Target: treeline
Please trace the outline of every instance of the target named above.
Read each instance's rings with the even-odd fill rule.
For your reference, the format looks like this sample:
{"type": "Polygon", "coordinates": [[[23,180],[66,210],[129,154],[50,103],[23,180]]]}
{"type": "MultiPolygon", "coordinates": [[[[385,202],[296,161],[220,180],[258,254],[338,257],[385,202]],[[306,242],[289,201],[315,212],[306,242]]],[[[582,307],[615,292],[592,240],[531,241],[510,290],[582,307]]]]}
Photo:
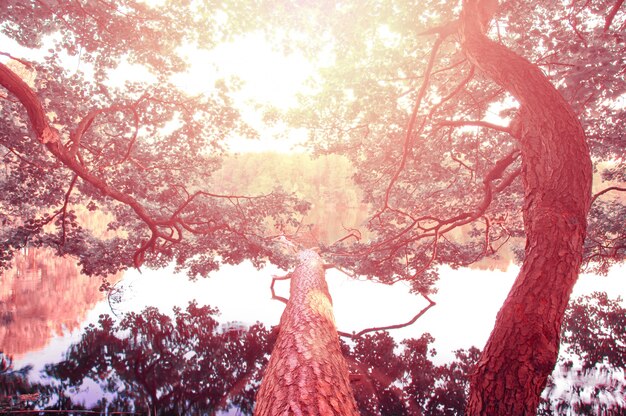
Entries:
{"type": "Polygon", "coordinates": [[[315,157],[305,154],[289,154],[267,152],[263,153],[245,153],[225,158],[221,168],[211,176],[211,189],[218,193],[254,195],[265,194],[280,186],[288,192],[293,192],[311,204],[311,209],[302,222],[304,227],[300,230],[300,236],[318,243],[330,244],[347,234],[346,229],[359,228],[363,232],[362,224],[368,216],[368,206],[362,202],[362,194],[351,178],[355,169],[346,157],[335,155],[326,155],[315,157]]]}

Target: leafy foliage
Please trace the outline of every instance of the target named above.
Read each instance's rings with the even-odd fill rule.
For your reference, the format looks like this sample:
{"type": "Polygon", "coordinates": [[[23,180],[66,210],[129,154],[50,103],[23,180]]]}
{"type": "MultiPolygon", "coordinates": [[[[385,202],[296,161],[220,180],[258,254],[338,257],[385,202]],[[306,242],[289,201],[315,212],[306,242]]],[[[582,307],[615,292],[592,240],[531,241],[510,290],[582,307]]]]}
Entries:
{"type": "Polygon", "coordinates": [[[567,352],[578,355],[582,361],[583,368],[587,369],[605,361],[612,366],[626,368],[626,309],[621,298],[611,299],[604,292],[595,292],[590,295],[580,297],[572,302],[566,313],[563,331],[563,342],[566,346],[567,352]]]}
{"type": "MultiPolygon", "coordinates": [[[[165,414],[169,412],[184,414],[207,412],[211,413],[235,405],[240,409],[250,411],[260,380],[262,369],[266,363],[273,342],[269,332],[259,323],[247,329],[234,326],[220,327],[214,317],[218,311],[208,306],[199,306],[192,302],[185,311],[175,307],[173,319],[149,306],[141,314],[129,313],[117,325],[109,315],[101,316],[98,325],[89,325],[80,342],[71,347],[65,360],[57,364],[47,366],[46,373],[62,382],[62,390],[81,385],[87,378],[97,382],[104,392],[114,393],[115,401],[108,405],[116,408],[122,404],[140,409],[145,405],[154,412],[165,414]]],[[[102,402],[102,407],[107,407],[107,402],[102,402]]]]}
{"type": "Polygon", "coordinates": [[[249,257],[258,265],[271,257],[278,264],[284,263],[279,257],[274,258],[270,227],[296,226],[307,205],[277,188],[258,196],[217,194],[206,188],[207,180],[219,166],[225,139],[236,136],[254,137],[256,133],[243,121],[230,96],[234,83],[212,74],[200,95],[190,96],[173,81],[189,67],[185,48],[210,48],[257,26],[257,17],[243,4],[182,2],[153,5],[130,0],[116,3],[103,2],[9,1],[0,13],[0,33],[13,53],[1,51],[10,61],[2,65],[1,83],[9,92],[2,97],[0,133],[4,167],[0,183],[2,231],[1,265],[6,266],[14,251],[27,246],[51,246],[61,255],[70,254],[79,258],[86,274],[107,274],[145,262],[154,268],[173,261],[188,269],[192,276],[205,275],[221,263],[238,263],[249,257]],[[73,216],[73,209],[80,205],[112,215],[110,228],[118,233],[114,238],[99,238],[73,216]],[[181,239],[184,244],[171,248],[181,239]]]}
{"type": "Polygon", "coordinates": [[[565,316],[560,363],[556,368],[544,392],[544,401],[538,413],[542,415],[562,415],[574,413],[578,415],[621,414],[626,408],[626,390],[624,350],[625,311],[622,298],[610,299],[604,292],[595,292],[590,295],[580,297],[571,301],[565,316]]]}
{"type": "Polygon", "coordinates": [[[353,347],[344,344],[345,354],[354,375],[353,389],[361,415],[410,415],[414,414],[435,415],[463,415],[468,385],[468,375],[478,358],[479,350],[473,347],[468,350],[459,350],[455,352],[457,360],[443,365],[436,365],[431,360],[437,353],[430,345],[434,340],[429,334],[424,334],[418,339],[406,339],[399,348],[388,332],[378,332],[356,339],[353,347]]]}
{"type": "MultiPolygon", "coordinates": [[[[220,326],[214,318],[217,313],[215,309],[190,303],[186,310],[175,309],[172,318],[148,307],[140,314],[130,314],[117,324],[108,316],[101,316],[99,323],[89,327],[79,342],[68,350],[66,360],[47,366],[46,371],[53,384],[42,385],[28,381],[29,368],[13,371],[10,357],[3,356],[0,377],[3,398],[16,398],[21,394],[40,394],[34,404],[51,409],[78,409],[83,407],[71,402],[71,389],[91,378],[112,395],[108,401],[104,397],[93,410],[104,412],[138,410],[148,402],[160,414],[171,412],[181,414],[235,406],[244,414],[251,414],[258,385],[276,334],[258,324],[246,329],[234,323],[220,326]]],[[[355,339],[350,345],[343,343],[342,349],[350,367],[352,386],[361,415],[403,415],[422,414],[432,416],[464,415],[470,373],[481,352],[475,347],[456,351],[452,362],[437,365],[432,361],[437,352],[431,347],[434,340],[429,334],[397,344],[388,332],[378,332],[355,339]]],[[[620,325],[624,312],[619,299],[608,299],[606,294],[595,293],[572,301],[566,315],[560,361],[545,389],[538,415],[597,414],[604,412],[619,414],[626,406],[623,400],[625,388],[623,354],[609,346],[622,346],[620,325]],[[590,337],[595,337],[602,331],[606,331],[602,343],[587,342],[590,337]],[[579,335],[574,335],[573,328],[587,328],[579,335]]]]}
{"type": "MultiPolygon", "coordinates": [[[[512,246],[521,257],[520,242],[525,234],[521,220],[522,196],[516,138],[517,104],[507,92],[485,78],[462,53],[456,25],[459,7],[454,3],[393,1],[384,3],[376,0],[344,4],[322,14],[328,5],[312,6],[311,19],[298,21],[291,30],[317,35],[307,36],[328,58],[317,81],[315,96],[302,97],[302,106],[286,115],[294,125],[311,129],[317,152],[348,155],[356,167],[355,179],[374,211],[367,226],[374,238],[357,244],[331,247],[328,251],[339,255],[336,260],[360,274],[379,277],[381,281],[412,280],[416,291],[428,290],[436,277],[432,272],[437,264],[445,263],[459,268],[496,255],[503,246],[512,246]]],[[[623,172],[623,131],[625,82],[621,74],[624,69],[624,11],[618,8],[609,21],[608,15],[616,2],[608,0],[591,3],[501,2],[489,31],[490,37],[512,49],[540,67],[581,118],[598,172],[616,182],[597,182],[596,192],[615,184],[618,188],[593,202],[585,256],[590,270],[605,272],[610,265],[624,259],[623,224],[615,218],[624,211],[623,181],[610,172],[623,172]]]]}

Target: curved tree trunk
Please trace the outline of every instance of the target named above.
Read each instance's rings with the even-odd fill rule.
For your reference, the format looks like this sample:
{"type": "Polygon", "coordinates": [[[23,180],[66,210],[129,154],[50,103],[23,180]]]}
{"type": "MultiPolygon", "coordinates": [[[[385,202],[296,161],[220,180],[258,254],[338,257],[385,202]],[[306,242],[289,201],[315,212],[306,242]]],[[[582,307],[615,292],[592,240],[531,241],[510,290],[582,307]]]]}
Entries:
{"type": "Polygon", "coordinates": [[[349,381],[348,367],[341,352],[332,309],[332,302],[325,279],[324,267],[320,256],[312,250],[306,250],[299,254],[300,263],[291,275],[290,298],[281,318],[280,331],[257,397],[255,415],[260,416],[291,415],[336,415],[349,416],[358,414],[349,381]]]}
{"type": "Polygon", "coordinates": [[[538,67],[499,44],[489,40],[483,33],[484,23],[492,17],[484,14],[490,0],[464,0],[460,26],[463,47],[468,58],[489,77],[517,98],[520,102],[519,125],[515,130],[522,156],[522,178],[525,191],[523,213],[526,236],[525,259],[519,275],[497,316],[496,323],[471,379],[467,415],[535,415],[541,393],[556,363],[562,319],[573,287],[577,279],[581,262],[590,200],[592,172],[591,162],[582,126],[570,107],[538,67]]]}

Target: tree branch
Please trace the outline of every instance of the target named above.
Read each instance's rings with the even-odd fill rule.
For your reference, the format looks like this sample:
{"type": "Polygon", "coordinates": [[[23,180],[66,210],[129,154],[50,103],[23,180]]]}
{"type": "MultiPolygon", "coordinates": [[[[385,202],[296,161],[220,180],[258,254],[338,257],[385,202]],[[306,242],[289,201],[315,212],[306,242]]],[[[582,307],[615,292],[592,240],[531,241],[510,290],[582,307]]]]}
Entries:
{"type": "Polygon", "coordinates": [[[205,192],[198,192],[187,201],[182,208],[177,210],[174,216],[169,219],[153,217],[142,203],[129,195],[108,184],[105,180],[91,172],[77,157],[77,147],[83,134],[89,127],[97,115],[104,112],[117,111],[129,107],[116,106],[106,109],[94,110],[82,119],[74,133],[72,148],[68,149],[61,141],[58,133],[50,124],[40,100],[35,93],[21,78],[5,65],[0,62],[0,84],[18,99],[27,112],[31,128],[38,139],[55,158],[75,173],[79,177],[100,191],[102,195],[107,196],[131,208],[139,218],[148,226],[151,236],[136,251],[133,257],[134,266],[139,268],[143,262],[145,252],[154,246],[159,238],[174,242],[180,240],[180,229],[178,225],[182,225],[183,220],[176,217],[192,199],[199,195],[221,198],[234,199],[250,199],[263,197],[247,197],[239,195],[222,195],[205,192]],[[161,232],[162,228],[169,229],[169,233],[161,232]],[[178,237],[173,237],[175,232],[178,237]]]}
{"type": "MultiPolygon", "coordinates": [[[[397,233],[360,251],[354,252],[335,252],[336,255],[356,255],[364,257],[376,252],[380,252],[405,246],[427,238],[434,238],[433,244],[437,244],[438,238],[451,231],[484,216],[493,199],[493,195],[500,192],[509,186],[521,173],[521,168],[517,168],[503,178],[503,174],[510,165],[515,162],[520,155],[520,150],[514,149],[501,159],[497,161],[483,179],[484,191],[483,200],[472,210],[465,211],[446,219],[442,219],[430,216],[412,217],[412,222],[397,233]],[[420,226],[420,222],[434,222],[433,226],[420,226]],[[415,234],[411,233],[416,226],[422,232],[415,234]],[[493,181],[500,180],[499,184],[494,186],[493,181]]],[[[436,260],[436,245],[433,249],[434,258],[431,254],[428,266],[436,260]]],[[[420,273],[424,272],[427,268],[421,267],[411,276],[415,278],[420,273]]]]}
{"type": "Polygon", "coordinates": [[[9,59],[14,60],[21,63],[23,65],[30,69],[33,69],[33,65],[29,62],[27,61],[13,56],[9,53],[0,51],[0,55],[5,56],[7,56],[9,59]]]}
{"type": "Polygon", "coordinates": [[[612,23],[614,18],[618,12],[620,8],[624,2],[624,0],[616,0],[611,9],[605,18],[604,32],[607,33],[612,23]]]}
{"type": "Polygon", "coordinates": [[[270,288],[272,293],[272,299],[274,299],[284,303],[284,304],[288,304],[288,299],[285,298],[280,296],[276,295],[274,287],[276,281],[279,280],[286,280],[291,279],[291,275],[289,272],[288,274],[282,277],[277,276],[273,276],[272,281],[270,288]]]}
{"type": "Polygon", "coordinates": [[[439,35],[432,48],[427,66],[421,86],[414,104],[413,110],[408,123],[405,135],[402,157],[399,165],[391,179],[386,191],[383,206],[379,212],[372,217],[374,218],[379,217],[389,206],[389,200],[392,189],[400,174],[405,167],[416,122],[418,113],[430,82],[430,78],[437,54],[447,35],[439,35]]]}
{"type": "Polygon", "coordinates": [[[21,78],[5,65],[0,62],[0,84],[19,99],[26,110],[32,127],[39,141],[44,144],[53,143],[59,140],[58,134],[50,126],[43,108],[39,99],[30,87],[21,78]]]}
{"type": "Polygon", "coordinates": [[[487,128],[506,133],[513,135],[510,127],[501,126],[484,121],[480,120],[445,120],[437,123],[437,127],[464,127],[468,126],[477,127],[482,127],[487,128]]]}
{"type": "Polygon", "coordinates": [[[404,323],[380,327],[373,327],[364,329],[354,334],[350,334],[342,331],[338,331],[338,335],[352,339],[355,339],[367,333],[372,332],[387,330],[404,328],[413,324],[431,308],[437,304],[424,293],[420,293],[429,303],[412,318],[408,321],[404,323]]]}
{"type": "Polygon", "coordinates": [[[66,226],[65,222],[68,204],[69,204],[69,199],[78,177],[76,173],[72,178],[68,189],[65,195],[64,199],[64,203],[62,209],[61,219],[62,229],[62,234],[60,243],[60,247],[64,245],[66,240],[66,226]]]}
{"type": "Polygon", "coordinates": [[[591,206],[595,202],[597,198],[606,193],[611,191],[615,191],[626,192],[626,188],[619,187],[615,186],[611,186],[600,191],[593,195],[591,199],[591,206]]]}

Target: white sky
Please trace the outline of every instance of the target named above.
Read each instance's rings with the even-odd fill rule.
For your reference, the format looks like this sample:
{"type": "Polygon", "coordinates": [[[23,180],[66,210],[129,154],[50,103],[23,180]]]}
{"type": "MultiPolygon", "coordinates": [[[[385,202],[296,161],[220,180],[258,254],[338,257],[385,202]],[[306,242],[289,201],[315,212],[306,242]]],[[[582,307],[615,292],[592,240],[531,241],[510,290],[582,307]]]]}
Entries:
{"type": "Polygon", "coordinates": [[[293,145],[303,142],[306,138],[306,132],[302,130],[288,129],[279,124],[268,128],[262,120],[262,113],[259,108],[260,104],[272,106],[282,111],[297,105],[297,94],[306,92],[306,80],[314,74],[314,65],[295,51],[286,55],[272,48],[261,33],[254,33],[241,38],[233,43],[222,44],[210,51],[201,51],[190,48],[183,49],[182,54],[192,63],[188,73],[174,78],[175,84],[192,95],[213,90],[215,80],[222,78],[234,78],[241,82],[241,89],[231,95],[241,111],[244,118],[249,124],[259,130],[261,137],[257,140],[239,138],[229,142],[229,146],[234,152],[289,151],[293,145]]]}

